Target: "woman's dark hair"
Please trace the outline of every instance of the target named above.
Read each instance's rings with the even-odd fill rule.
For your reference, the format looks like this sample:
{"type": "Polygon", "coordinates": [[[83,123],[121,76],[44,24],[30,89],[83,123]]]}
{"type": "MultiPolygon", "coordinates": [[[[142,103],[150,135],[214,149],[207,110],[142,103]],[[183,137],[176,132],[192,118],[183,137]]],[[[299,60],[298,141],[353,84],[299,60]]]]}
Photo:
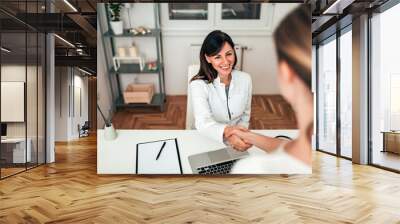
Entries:
{"type": "Polygon", "coordinates": [[[302,81],[311,89],[311,13],[311,9],[309,4],[301,4],[283,19],[274,33],[274,39],[277,51],[278,61],[286,61],[290,67],[294,70],[302,81]]]}
{"type": "MultiPolygon", "coordinates": [[[[213,56],[219,53],[223,47],[226,42],[234,49],[234,43],[229,35],[219,30],[215,30],[208,34],[202,44],[200,51],[200,68],[198,73],[190,81],[197,80],[204,80],[210,83],[218,76],[218,72],[213,68],[211,64],[207,62],[205,55],[209,56],[213,56]]],[[[237,58],[235,51],[234,50],[235,60],[233,68],[236,66],[237,58]]]]}

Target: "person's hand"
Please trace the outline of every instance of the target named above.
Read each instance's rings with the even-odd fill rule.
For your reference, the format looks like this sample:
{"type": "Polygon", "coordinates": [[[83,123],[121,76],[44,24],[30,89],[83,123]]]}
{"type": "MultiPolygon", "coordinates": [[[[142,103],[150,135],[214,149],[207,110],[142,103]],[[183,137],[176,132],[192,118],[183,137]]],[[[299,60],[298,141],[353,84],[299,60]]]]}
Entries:
{"type": "Polygon", "coordinates": [[[251,147],[253,145],[248,143],[238,135],[240,134],[238,133],[243,133],[248,132],[250,131],[246,128],[241,126],[226,126],[224,130],[224,137],[230,146],[239,151],[244,151],[251,147]]]}
{"type": "Polygon", "coordinates": [[[254,137],[254,133],[253,133],[247,129],[234,129],[229,133],[230,135],[229,137],[234,135],[235,136],[239,137],[243,142],[247,144],[252,145],[254,144],[251,139],[254,137]]]}
{"type": "Polygon", "coordinates": [[[227,142],[235,149],[239,151],[245,151],[251,147],[252,147],[252,145],[247,143],[244,141],[239,137],[235,135],[231,135],[228,139],[227,137],[227,142]]]}
{"type": "Polygon", "coordinates": [[[250,131],[246,128],[239,126],[227,126],[224,131],[224,137],[231,146],[235,149],[240,151],[244,151],[251,147],[252,145],[253,144],[249,144],[237,135],[233,134],[236,133],[242,133],[250,131]]]}
{"type": "Polygon", "coordinates": [[[225,126],[224,133],[224,137],[227,139],[234,134],[240,132],[248,132],[250,131],[246,128],[241,126],[227,126],[226,128],[225,126]]]}

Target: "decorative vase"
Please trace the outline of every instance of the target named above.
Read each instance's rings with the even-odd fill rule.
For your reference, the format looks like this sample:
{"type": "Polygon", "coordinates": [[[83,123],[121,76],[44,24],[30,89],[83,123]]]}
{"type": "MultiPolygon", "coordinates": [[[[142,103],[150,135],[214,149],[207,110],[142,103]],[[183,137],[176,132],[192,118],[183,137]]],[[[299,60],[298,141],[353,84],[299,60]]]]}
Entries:
{"type": "Polygon", "coordinates": [[[131,46],[128,50],[130,58],[131,57],[137,57],[138,56],[138,52],[136,47],[134,45],[132,48],[131,46]]]}
{"type": "Polygon", "coordinates": [[[116,139],[117,135],[117,133],[112,124],[111,123],[108,127],[107,124],[104,128],[104,137],[105,139],[110,141],[116,139]]]}
{"type": "Polygon", "coordinates": [[[125,57],[126,55],[126,49],[122,47],[121,47],[117,49],[117,55],[121,57],[125,57]]]}
{"type": "Polygon", "coordinates": [[[121,21],[111,21],[110,24],[114,34],[117,35],[123,34],[123,22],[121,21]]]}

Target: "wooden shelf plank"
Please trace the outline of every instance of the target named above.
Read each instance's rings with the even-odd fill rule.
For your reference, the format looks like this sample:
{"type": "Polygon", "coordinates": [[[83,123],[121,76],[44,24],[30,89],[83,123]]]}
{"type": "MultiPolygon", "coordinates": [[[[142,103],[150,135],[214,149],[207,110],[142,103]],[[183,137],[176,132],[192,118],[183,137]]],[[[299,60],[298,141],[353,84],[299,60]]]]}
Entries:
{"type": "Polygon", "coordinates": [[[154,95],[150,104],[142,103],[135,103],[125,104],[123,99],[122,97],[118,98],[115,102],[116,107],[119,108],[130,108],[149,107],[159,107],[163,106],[164,102],[166,98],[165,94],[158,93],[154,94],[154,95]]]}
{"type": "Polygon", "coordinates": [[[128,32],[128,30],[124,30],[123,34],[119,34],[117,35],[112,32],[112,30],[109,30],[103,34],[106,37],[112,37],[117,38],[122,37],[120,38],[135,37],[155,37],[159,35],[160,35],[161,30],[159,29],[151,29],[150,28],[151,32],[144,35],[140,34],[134,35],[133,34],[128,32]]]}

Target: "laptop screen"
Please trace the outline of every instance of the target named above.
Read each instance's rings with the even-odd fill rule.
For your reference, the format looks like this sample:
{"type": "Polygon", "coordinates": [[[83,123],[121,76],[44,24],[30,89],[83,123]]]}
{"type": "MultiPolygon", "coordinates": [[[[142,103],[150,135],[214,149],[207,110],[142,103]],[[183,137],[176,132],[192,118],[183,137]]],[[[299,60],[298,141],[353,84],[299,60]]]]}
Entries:
{"type": "Polygon", "coordinates": [[[1,123],[1,136],[7,136],[7,124],[5,123],[1,123]]]}

